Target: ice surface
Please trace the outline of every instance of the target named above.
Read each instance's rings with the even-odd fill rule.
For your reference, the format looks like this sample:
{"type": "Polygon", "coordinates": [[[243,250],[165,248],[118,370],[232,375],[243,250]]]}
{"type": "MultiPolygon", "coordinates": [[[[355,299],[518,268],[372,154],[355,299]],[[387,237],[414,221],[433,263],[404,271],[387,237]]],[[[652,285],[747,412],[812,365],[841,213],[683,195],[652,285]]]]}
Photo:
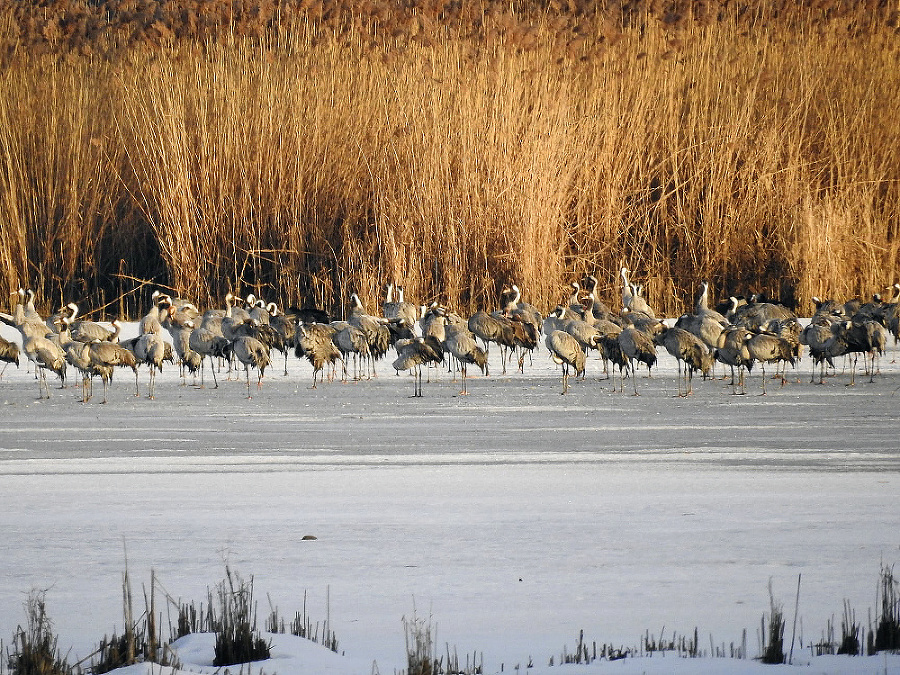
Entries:
{"type": "MultiPolygon", "coordinates": [[[[149,585],[150,569],[173,597],[200,602],[224,575],[225,564],[253,578],[262,616],[273,602],[288,619],[306,603],[312,620],[332,622],[349,673],[390,673],[405,666],[402,617],[432,616],[440,652],[483,653],[485,670],[539,673],[770,672],[753,661],[642,659],[583,667],[546,667],[573,647],[582,628],[586,641],[636,647],[643,635],[700,634],[701,648],[741,643],[744,628],[751,657],[758,653],[757,628],[769,606],[768,585],[786,610],[789,638],[798,578],[802,574],[795,668],[777,672],[900,672],[897,658],[843,659],[808,656],[830,618],[839,626],[845,598],[867,627],[881,565],[900,561],[900,435],[897,431],[900,373],[892,344],[873,383],[859,373],[854,388],[840,371],[821,385],[810,384],[807,358],[784,387],[771,380],[764,398],[758,372],[748,379],[748,396],[732,396],[727,380],[694,381],[694,397],[676,398],[675,363],[660,350],[660,366],[649,379],[639,370],[638,397],[611,391],[599,361],[589,360],[587,381],[576,381],[562,397],[560,374],[542,348],[521,373],[500,374],[499,356],[491,354],[491,377],[472,378],[466,398],[448,373],[433,370],[422,399],[412,399],[412,378],[394,374],[386,359],[374,380],[326,383],[310,391],[312,367],[291,357],[286,378],[279,357],[248,402],[244,380],[221,380],[219,389],[181,386],[175,367],[167,367],[157,382],[157,399],[134,398],[130,371],[117,374],[108,405],[81,404],[75,383],[40,402],[33,373],[10,366],[0,383],[0,527],[5,539],[0,565],[0,639],[9,644],[30,588],[47,589],[47,609],[73,661],[90,654],[102,636],[122,627],[121,579],[126,563],[134,583],[149,585]]],[[[329,671],[288,658],[262,666],[266,672],[290,675],[329,671]]]]}

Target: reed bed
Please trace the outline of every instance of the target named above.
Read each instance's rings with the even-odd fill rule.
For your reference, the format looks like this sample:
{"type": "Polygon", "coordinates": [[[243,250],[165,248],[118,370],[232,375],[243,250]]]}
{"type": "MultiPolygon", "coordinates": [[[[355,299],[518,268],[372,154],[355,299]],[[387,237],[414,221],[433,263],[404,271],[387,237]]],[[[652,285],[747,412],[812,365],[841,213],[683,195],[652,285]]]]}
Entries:
{"type": "Polygon", "coordinates": [[[617,270],[623,264],[634,270],[653,306],[670,316],[687,308],[700,278],[712,280],[717,295],[762,292],[809,310],[811,296],[866,297],[896,280],[900,212],[900,47],[896,11],[877,3],[615,3],[483,4],[346,2],[200,3],[185,0],[154,9],[146,3],[0,3],[0,274],[9,289],[32,285],[45,308],[74,298],[110,314],[133,316],[144,309],[155,284],[216,306],[227,291],[248,292],[288,305],[314,304],[338,313],[352,291],[375,309],[388,282],[403,283],[409,300],[445,302],[463,311],[496,306],[499,287],[517,282],[528,300],[547,309],[567,297],[569,280],[593,272],[600,280],[603,299],[615,303],[617,270]]]}

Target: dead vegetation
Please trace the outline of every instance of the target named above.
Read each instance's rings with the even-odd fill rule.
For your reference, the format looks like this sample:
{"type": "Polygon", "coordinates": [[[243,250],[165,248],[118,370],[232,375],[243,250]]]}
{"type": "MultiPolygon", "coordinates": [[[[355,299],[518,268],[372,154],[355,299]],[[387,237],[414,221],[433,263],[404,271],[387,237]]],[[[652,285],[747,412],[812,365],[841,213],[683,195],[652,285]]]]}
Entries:
{"type": "Polygon", "coordinates": [[[370,304],[389,280],[402,281],[410,298],[447,303],[464,311],[494,305],[500,286],[515,281],[536,304],[552,307],[566,296],[569,280],[592,272],[601,280],[600,296],[610,300],[619,266],[638,270],[648,298],[670,316],[690,306],[695,281],[706,276],[723,295],[757,290],[809,309],[811,296],[866,297],[895,280],[900,220],[900,37],[893,5],[861,2],[637,2],[397,3],[310,0],[232,3],[123,1],[27,3],[0,3],[0,272],[7,287],[33,286],[45,307],[82,298],[112,314],[135,316],[148,302],[151,280],[208,305],[231,289],[248,289],[286,305],[310,303],[333,310],[354,291],[370,304]]]}

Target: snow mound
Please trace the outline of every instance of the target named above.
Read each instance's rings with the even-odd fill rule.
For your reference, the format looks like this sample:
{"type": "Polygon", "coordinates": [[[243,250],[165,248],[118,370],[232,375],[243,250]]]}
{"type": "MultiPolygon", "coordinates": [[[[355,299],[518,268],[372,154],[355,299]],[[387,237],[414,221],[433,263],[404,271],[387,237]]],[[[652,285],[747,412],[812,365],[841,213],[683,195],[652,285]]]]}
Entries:
{"type": "Polygon", "coordinates": [[[219,668],[213,665],[215,636],[212,632],[186,635],[169,645],[180,663],[180,668],[167,667],[152,663],[142,663],[114,670],[115,675],[224,675],[228,673],[247,675],[361,675],[373,672],[373,664],[338,654],[310,640],[291,635],[262,633],[271,646],[271,659],[219,668]]]}

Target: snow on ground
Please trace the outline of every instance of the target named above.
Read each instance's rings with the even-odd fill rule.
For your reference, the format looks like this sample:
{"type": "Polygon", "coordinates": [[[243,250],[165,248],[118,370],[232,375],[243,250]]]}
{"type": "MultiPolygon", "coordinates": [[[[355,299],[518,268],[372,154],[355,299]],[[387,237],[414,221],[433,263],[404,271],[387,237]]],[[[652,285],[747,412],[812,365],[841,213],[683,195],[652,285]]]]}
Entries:
{"type": "MultiPolygon", "coordinates": [[[[893,672],[900,664],[900,656],[883,654],[869,657],[824,656],[809,662],[778,666],[764,665],[754,660],[712,659],[690,659],[658,654],[651,658],[624,659],[616,661],[596,661],[590,665],[574,664],[550,666],[545,664],[507,668],[507,672],[525,675],[713,675],[724,673],[731,675],[855,675],[861,673],[878,673],[893,672]]],[[[375,665],[336,654],[307,640],[288,635],[266,635],[272,646],[272,659],[238,669],[247,675],[270,675],[274,673],[315,673],[319,675],[367,675],[387,672],[375,665]]],[[[115,671],[119,675],[181,675],[185,673],[211,675],[224,671],[211,665],[214,637],[208,633],[183,637],[172,646],[180,662],[178,669],[150,664],[140,664],[115,671]]]]}
{"type": "MultiPolygon", "coordinates": [[[[838,372],[821,385],[810,384],[807,358],[783,388],[770,381],[765,398],[756,372],[748,381],[748,396],[732,396],[728,381],[696,381],[693,398],[676,399],[675,363],[662,352],[652,380],[639,371],[639,397],[612,391],[598,361],[589,361],[587,378],[562,397],[559,373],[542,348],[522,373],[502,374],[497,354],[491,356],[491,376],[472,379],[466,398],[445,371],[424,387],[424,399],[410,399],[413,381],[382,363],[373,381],[326,383],[311,391],[311,366],[290,357],[287,377],[279,358],[249,402],[243,380],[222,381],[218,389],[181,386],[175,368],[167,368],[157,382],[157,399],[134,398],[130,372],[119,372],[107,405],[78,403],[78,388],[52,389],[52,399],[37,401],[38,385],[25,366],[8,369],[0,382],[0,527],[5,537],[0,561],[0,639],[9,644],[29,589],[47,589],[47,610],[72,661],[88,655],[102,636],[122,627],[121,576],[126,564],[134,583],[149,585],[151,568],[171,596],[200,603],[223,576],[225,564],[254,580],[260,615],[268,614],[269,598],[289,620],[305,603],[312,621],[330,619],[342,656],[288,636],[273,637],[280,657],[259,665],[268,674],[391,673],[405,667],[402,617],[432,617],[439,652],[482,653],[486,672],[571,673],[773,673],[753,660],[658,658],[547,667],[573,648],[581,629],[587,642],[636,647],[643,636],[700,635],[701,648],[739,644],[746,628],[749,655],[756,656],[759,620],[769,609],[768,583],[785,610],[790,638],[797,582],[801,579],[795,666],[773,668],[776,673],[900,673],[898,657],[810,657],[810,648],[832,619],[839,634],[844,598],[868,627],[881,565],[900,561],[900,436],[897,432],[900,373],[893,344],[874,383],[838,372]]],[[[185,640],[185,668],[201,671],[207,635],[185,640]]]]}

